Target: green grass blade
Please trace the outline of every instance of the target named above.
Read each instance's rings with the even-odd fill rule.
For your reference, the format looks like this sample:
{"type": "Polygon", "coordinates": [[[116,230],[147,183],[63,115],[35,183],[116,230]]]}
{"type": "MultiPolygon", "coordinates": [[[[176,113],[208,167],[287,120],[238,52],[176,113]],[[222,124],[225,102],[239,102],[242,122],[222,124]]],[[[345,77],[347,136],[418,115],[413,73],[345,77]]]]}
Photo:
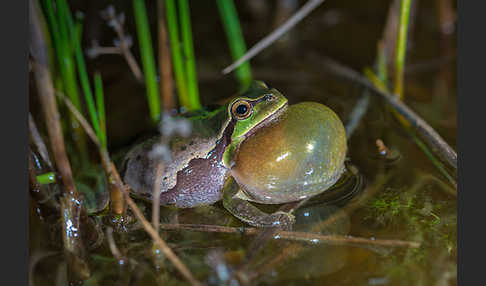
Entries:
{"type": "Polygon", "coordinates": [[[98,111],[98,116],[99,120],[100,128],[99,134],[97,134],[103,148],[107,149],[107,145],[106,124],[105,113],[104,98],[103,85],[101,75],[99,72],[95,72],[94,79],[95,94],[97,111],[98,111]]]}
{"type": "MultiPolygon", "coordinates": [[[[246,53],[246,47],[244,39],[242,34],[236,9],[235,8],[233,0],[216,0],[219,12],[227,38],[233,60],[236,61],[246,53]]],[[[249,62],[245,62],[236,69],[235,74],[237,78],[240,83],[242,90],[246,89],[250,84],[252,80],[252,76],[249,62]]]]}
{"type": "Polygon", "coordinates": [[[186,83],[186,79],[185,70],[183,63],[183,59],[182,48],[181,43],[179,39],[179,31],[177,18],[177,14],[174,0],[165,0],[166,7],[166,11],[167,25],[171,50],[172,60],[178,95],[181,106],[187,109],[189,108],[190,104],[186,83]]]}
{"type": "Polygon", "coordinates": [[[156,71],[155,63],[153,54],[151,37],[149,28],[144,0],[133,0],[133,6],[136,25],[142,62],[144,72],[144,76],[146,84],[147,96],[151,117],[154,122],[158,122],[160,115],[160,105],[159,94],[156,71]]]}
{"type": "Polygon", "coordinates": [[[399,32],[398,36],[396,49],[395,70],[394,93],[398,95],[400,99],[403,99],[403,89],[404,67],[406,50],[408,29],[410,12],[411,0],[402,0],[401,3],[400,9],[399,32]]]}
{"type": "Polygon", "coordinates": [[[75,106],[79,109],[81,109],[81,107],[74,70],[74,65],[68,44],[67,31],[62,23],[58,23],[54,9],[53,4],[51,0],[46,0],[45,3],[47,17],[51,33],[59,67],[59,71],[63,81],[63,85],[65,93],[75,106]]]}
{"type": "Polygon", "coordinates": [[[73,48],[77,66],[78,71],[78,75],[84,95],[90,118],[94,129],[96,133],[99,133],[99,123],[95,106],[88,76],[80,43],[79,41],[80,35],[77,34],[75,25],[68,6],[65,0],[59,0],[57,1],[59,13],[65,22],[67,26],[68,37],[73,48]]]}
{"type": "MultiPolygon", "coordinates": [[[[55,14],[53,0],[46,0],[44,3],[45,12],[49,28],[49,33],[51,36],[55,57],[57,61],[57,76],[53,75],[55,79],[56,87],[59,90],[63,91],[77,109],[81,110],[81,103],[78,91],[78,83],[77,85],[75,66],[71,46],[70,46],[66,28],[64,21],[58,22],[58,19],[60,19],[59,8],[55,14]]],[[[65,125],[69,126],[69,129],[73,131],[71,135],[74,140],[78,150],[81,155],[81,163],[86,163],[88,159],[86,142],[84,132],[79,124],[69,124],[64,118],[63,120],[65,125]]],[[[72,123],[77,122],[74,116],[70,114],[69,119],[72,123]]],[[[51,61],[55,59],[52,57],[51,61]]]]}
{"type": "Polygon", "coordinates": [[[193,46],[191,26],[190,16],[190,12],[188,0],[179,0],[179,10],[181,29],[182,40],[185,63],[186,79],[187,86],[188,90],[188,94],[189,106],[187,106],[187,110],[196,110],[201,108],[200,100],[199,99],[198,84],[195,65],[195,60],[193,46]]]}
{"type": "Polygon", "coordinates": [[[42,185],[48,184],[56,182],[55,174],[53,172],[49,172],[47,173],[46,173],[36,176],[37,182],[42,185]]]}

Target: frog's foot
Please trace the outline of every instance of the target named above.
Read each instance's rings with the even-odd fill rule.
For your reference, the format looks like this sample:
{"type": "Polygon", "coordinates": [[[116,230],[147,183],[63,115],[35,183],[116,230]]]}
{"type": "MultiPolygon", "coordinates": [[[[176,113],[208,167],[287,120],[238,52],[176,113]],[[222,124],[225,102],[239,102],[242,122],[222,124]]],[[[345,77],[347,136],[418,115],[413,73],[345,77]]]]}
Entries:
{"type": "Polygon", "coordinates": [[[290,230],[295,221],[295,217],[290,212],[278,211],[271,214],[266,213],[260,210],[255,206],[251,204],[248,200],[242,199],[242,194],[239,194],[240,188],[233,178],[229,178],[225,184],[223,191],[223,204],[226,209],[236,217],[249,224],[256,227],[277,227],[284,230],[290,230]]]}
{"type": "Polygon", "coordinates": [[[295,216],[290,213],[282,211],[278,211],[263,217],[255,222],[249,224],[253,224],[254,226],[263,227],[277,227],[283,230],[290,231],[292,227],[292,226],[295,222],[295,216]]]}

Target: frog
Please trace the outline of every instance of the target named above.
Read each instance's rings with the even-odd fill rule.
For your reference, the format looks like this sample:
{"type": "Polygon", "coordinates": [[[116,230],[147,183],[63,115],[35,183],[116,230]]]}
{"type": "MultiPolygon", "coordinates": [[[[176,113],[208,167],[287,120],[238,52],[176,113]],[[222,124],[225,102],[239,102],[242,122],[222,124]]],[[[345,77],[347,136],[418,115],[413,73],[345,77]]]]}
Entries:
{"type": "Polygon", "coordinates": [[[148,200],[153,198],[154,191],[159,192],[160,205],[181,208],[191,208],[208,205],[221,201],[224,208],[241,221],[256,227],[278,227],[289,228],[296,221],[291,211],[277,211],[267,214],[254,204],[276,205],[303,201],[327,191],[335,184],[344,172],[347,149],[347,142],[344,126],[337,114],[327,106],[316,102],[302,102],[290,105],[287,98],[275,88],[271,88],[261,81],[253,81],[249,88],[219,108],[194,113],[184,117],[192,124],[192,133],[188,136],[174,136],[165,139],[162,135],[156,136],[137,145],[130,150],[125,157],[123,179],[135,196],[148,200]],[[164,139],[172,159],[168,161],[153,155],[153,150],[164,139]]]}

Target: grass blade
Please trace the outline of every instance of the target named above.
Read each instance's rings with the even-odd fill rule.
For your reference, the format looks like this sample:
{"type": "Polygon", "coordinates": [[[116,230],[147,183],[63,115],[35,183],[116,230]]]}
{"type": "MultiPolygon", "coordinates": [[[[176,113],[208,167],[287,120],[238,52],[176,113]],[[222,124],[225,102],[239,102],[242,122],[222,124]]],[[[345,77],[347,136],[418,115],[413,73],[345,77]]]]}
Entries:
{"type": "MultiPolygon", "coordinates": [[[[72,51],[67,34],[66,26],[64,25],[64,21],[58,21],[58,17],[62,19],[59,14],[59,6],[56,14],[54,9],[53,0],[46,0],[44,3],[45,11],[53,46],[54,52],[57,62],[59,75],[54,78],[57,87],[64,91],[64,92],[78,109],[81,109],[81,103],[78,91],[78,86],[76,78],[75,65],[72,55],[72,51]]],[[[87,149],[85,136],[78,123],[75,124],[68,124],[73,131],[73,135],[72,136],[81,155],[81,162],[83,163],[87,162],[87,149]]],[[[77,121],[73,116],[69,115],[69,120],[74,123],[77,121]]]]}
{"type": "Polygon", "coordinates": [[[186,108],[189,110],[196,110],[202,108],[199,100],[198,83],[196,73],[194,54],[193,47],[191,25],[190,16],[190,12],[188,0],[178,0],[179,7],[179,11],[181,28],[181,32],[183,48],[185,63],[185,70],[186,80],[188,95],[188,104],[189,104],[186,108]]]}
{"type": "Polygon", "coordinates": [[[48,184],[56,182],[55,174],[53,172],[49,172],[47,173],[41,174],[36,176],[37,182],[42,185],[48,184]]]}
{"type": "Polygon", "coordinates": [[[400,13],[399,30],[397,44],[396,49],[395,70],[394,93],[398,95],[399,99],[403,100],[403,89],[404,67],[407,41],[407,37],[409,22],[411,0],[401,0],[400,13]]]}
{"type": "Polygon", "coordinates": [[[96,106],[98,111],[99,125],[100,126],[99,133],[97,134],[99,139],[102,146],[106,151],[107,147],[107,142],[105,112],[103,87],[101,75],[99,72],[95,72],[94,79],[95,94],[96,102],[96,106]]]}
{"type": "Polygon", "coordinates": [[[98,134],[100,129],[99,123],[88,76],[80,43],[79,41],[80,35],[77,34],[77,30],[75,26],[68,6],[65,0],[58,0],[57,3],[58,5],[59,13],[67,25],[68,36],[73,47],[78,71],[78,75],[84,95],[86,103],[90,117],[93,127],[98,134]]]}
{"type": "Polygon", "coordinates": [[[135,19],[138,38],[146,86],[148,103],[151,117],[154,122],[158,122],[160,115],[160,108],[159,91],[154,58],[153,54],[151,37],[144,0],[133,0],[133,6],[135,19]]]}
{"type": "MultiPolygon", "coordinates": [[[[235,61],[242,57],[246,52],[246,47],[239,22],[238,16],[234,4],[233,0],[216,0],[219,12],[227,38],[233,60],[235,61]]],[[[243,90],[249,86],[252,80],[252,76],[249,62],[247,61],[240,65],[235,72],[237,80],[240,82],[240,88],[243,90]]]]}
{"type": "Polygon", "coordinates": [[[167,25],[169,36],[172,59],[174,71],[180,104],[187,109],[189,108],[190,102],[186,85],[186,80],[185,69],[183,65],[183,59],[181,47],[181,43],[179,39],[179,32],[176,9],[174,0],[165,0],[166,8],[167,25]]]}

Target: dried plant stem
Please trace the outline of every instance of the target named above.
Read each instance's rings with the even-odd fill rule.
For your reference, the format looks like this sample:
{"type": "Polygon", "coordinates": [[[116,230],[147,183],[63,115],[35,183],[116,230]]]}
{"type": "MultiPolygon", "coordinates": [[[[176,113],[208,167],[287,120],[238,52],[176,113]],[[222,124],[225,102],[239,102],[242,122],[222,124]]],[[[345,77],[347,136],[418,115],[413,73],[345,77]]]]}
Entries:
{"type": "Polygon", "coordinates": [[[63,95],[59,93],[59,96],[64,102],[75,118],[78,120],[88,136],[98,148],[103,166],[108,177],[108,181],[110,194],[110,211],[115,215],[121,215],[124,213],[125,205],[123,193],[120,191],[123,187],[121,180],[117,171],[110,159],[108,152],[102,145],[99,139],[96,135],[94,131],[88,122],[81,113],[80,113],[69,99],[63,95]]]}
{"type": "MultiPolygon", "coordinates": [[[[357,237],[338,235],[325,235],[314,233],[276,230],[274,238],[293,241],[307,242],[312,244],[325,243],[335,245],[373,245],[395,247],[405,247],[416,248],[420,246],[420,243],[400,240],[385,240],[377,239],[373,240],[368,238],[357,237]]],[[[261,233],[264,229],[249,227],[232,227],[213,225],[189,224],[160,224],[160,228],[163,230],[184,230],[204,232],[230,233],[246,235],[256,235],[261,233]]]]}
{"type": "Polygon", "coordinates": [[[158,51],[159,57],[158,56],[159,67],[161,78],[161,86],[160,93],[162,104],[163,109],[166,111],[170,111],[176,107],[175,103],[173,82],[172,65],[170,57],[169,44],[166,26],[165,24],[164,7],[164,0],[157,0],[158,29],[159,37],[158,47],[158,51]]]}
{"type": "Polygon", "coordinates": [[[113,237],[113,228],[111,227],[107,227],[106,232],[106,236],[110,250],[113,255],[118,261],[122,261],[124,260],[123,257],[118,248],[113,237]]]}
{"type": "Polygon", "coordinates": [[[418,131],[418,132],[431,147],[432,149],[437,151],[442,158],[454,168],[457,169],[457,154],[427,122],[414,112],[405,104],[396,97],[387,92],[382,89],[378,88],[368,79],[359,73],[350,68],[330,59],[326,59],[326,64],[333,69],[335,73],[355,82],[372,91],[372,94],[378,95],[384,99],[386,103],[403,116],[406,121],[418,131]]]}
{"type": "Polygon", "coordinates": [[[235,62],[227,67],[223,70],[223,74],[227,74],[235,69],[245,62],[252,58],[264,49],[273,43],[291,29],[304,18],[312,11],[326,0],[309,0],[293,15],[279,27],[261,40],[251,48],[241,57],[235,62]]]}
{"type": "Polygon", "coordinates": [[[154,242],[181,273],[188,282],[192,285],[201,285],[200,282],[195,279],[192,274],[189,270],[185,265],[176,255],[159,235],[158,233],[145,218],[142,213],[138,208],[135,203],[130,197],[127,191],[124,190],[126,200],[139,222],[141,223],[146,232],[150,235],[154,242]]]}
{"type": "Polygon", "coordinates": [[[181,273],[192,285],[200,285],[200,283],[195,279],[190,271],[176,255],[172,251],[146,219],[131,198],[117,171],[108,154],[102,147],[93,130],[84,117],[76,110],[74,106],[69,100],[69,99],[61,95],[62,100],[63,99],[70,110],[79,121],[89,137],[90,137],[97,147],[102,157],[102,161],[106,172],[110,174],[109,182],[111,182],[120,191],[128,205],[131,209],[146,231],[152,238],[154,242],[181,273]]]}
{"type": "Polygon", "coordinates": [[[143,82],[143,75],[140,68],[131,51],[123,30],[120,23],[120,25],[116,25],[115,24],[114,29],[117,34],[119,39],[120,39],[120,51],[123,55],[127,62],[127,63],[135,77],[139,82],[143,82]]]}
{"type": "Polygon", "coordinates": [[[83,258],[84,252],[84,246],[82,241],[81,222],[87,227],[82,230],[90,231],[87,214],[79,195],[73,180],[70,164],[66,153],[60,121],[60,115],[58,109],[48,63],[47,48],[42,29],[41,22],[41,13],[34,0],[30,0],[29,4],[30,26],[31,52],[33,59],[32,64],[38,92],[44,114],[45,119],[52,150],[57,169],[61,177],[63,184],[63,195],[61,199],[61,208],[63,223],[64,244],[70,268],[79,278],[85,278],[89,272],[83,258]]]}
{"type": "Polygon", "coordinates": [[[77,198],[78,194],[76,187],[75,187],[69,160],[67,156],[60,122],[60,117],[48,65],[47,49],[40,23],[40,12],[35,9],[31,0],[31,49],[34,60],[32,64],[38,92],[44,114],[45,119],[52,150],[56,164],[67,193],[77,198]]]}
{"type": "Polygon", "coordinates": [[[30,112],[29,113],[29,127],[30,137],[41,157],[51,170],[53,170],[53,166],[49,157],[47,149],[45,144],[42,138],[39,133],[36,125],[30,112]]]}
{"type": "Polygon", "coordinates": [[[352,137],[351,136],[359,125],[359,124],[366,113],[368,109],[369,105],[369,99],[370,95],[368,90],[365,90],[356,104],[348,117],[348,119],[345,126],[346,136],[348,140],[352,137]]]}
{"type": "Polygon", "coordinates": [[[140,82],[143,82],[143,75],[139,66],[132,53],[130,49],[131,45],[131,40],[128,40],[128,38],[124,31],[123,24],[113,11],[113,13],[102,13],[102,16],[110,23],[114,23],[109,26],[115,31],[117,35],[119,40],[119,44],[114,47],[99,47],[96,41],[93,42],[93,46],[90,50],[94,57],[100,54],[122,54],[136,79],[140,82]]]}

